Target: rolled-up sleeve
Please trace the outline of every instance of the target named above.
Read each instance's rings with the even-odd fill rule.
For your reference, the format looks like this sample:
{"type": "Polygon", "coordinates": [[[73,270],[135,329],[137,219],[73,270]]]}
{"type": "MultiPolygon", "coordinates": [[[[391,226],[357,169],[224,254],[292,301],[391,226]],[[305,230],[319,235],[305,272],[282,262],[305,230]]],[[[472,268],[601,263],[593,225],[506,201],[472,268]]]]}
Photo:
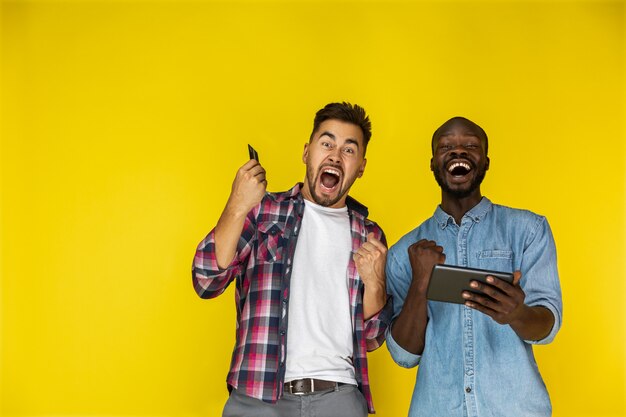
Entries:
{"type": "Polygon", "coordinates": [[[364,333],[366,342],[367,350],[372,351],[380,347],[384,342],[388,327],[390,322],[393,309],[392,298],[389,296],[385,305],[379,312],[364,322],[364,333]]]}
{"type": "Polygon", "coordinates": [[[562,319],[562,297],[557,267],[556,248],[553,236],[547,220],[543,217],[539,217],[529,238],[526,243],[521,265],[522,277],[521,286],[526,295],[525,303],[530,306],[540,306],[549,310],[554,315],[554,324],[549,334],[540,340],[524,340],[530,344],[547,344],[553,341],[561,327],[562,319]]]}
{"type": "Polygon", "coordinates": [[[242,232],[238,244],[236,254],[230,265],[223,269],[219,268],[216,257],[215,248],[215,228],[201,241],[196,250],[192,267],[192,276],[193,286],[197,294],[202,298],[213,298],[223,293],[233,279],[238,276],[243,272],[243,268],[251,252],[251,243],[255,235],[254,215],[251,211],[246,218],[242,232]]]}
{"type": "Polygon", "coordinates": [[[396,363],[402,367],[407,368],[412,368],[418,365],[421,359],[421,355],[414,354],[406,350],[396,342],[391,333],[391,327],[388,327],[386,339],[387,341],[387,347],[393,359],[396,363]]]}
{"type": "Polygon", "coordinates": [[[393,300],[392,324],[388,327],[386,336],[387,342],[387,347],[394,361],[399,365],[406,368],[411,368],[416,366],[420,363],[421,356],[407,351],[394,340],[391,333],[393,322],[400,313],[404,304],[412,278],[408,259],[406,243],[402,241],[392,247],[388,254],[386,268],[387,288],[393,300]]]}
{"type": "MultiPolygon", "coordinates": [[[[386,302],[382,309],[372,317],[364,321],[364,334],[366,342],[367,351],[372,351],[382,346],[385,340],[386,332],[389,326],[393,312],[393,306],[392,297],[388,294],[386,302]]],[[[367,225],[368,233],[374,233],[374,237],[379,240],[387,248],[387,242],[386,237],[383,231],[375,222],[372,222],[367,225]]]]}

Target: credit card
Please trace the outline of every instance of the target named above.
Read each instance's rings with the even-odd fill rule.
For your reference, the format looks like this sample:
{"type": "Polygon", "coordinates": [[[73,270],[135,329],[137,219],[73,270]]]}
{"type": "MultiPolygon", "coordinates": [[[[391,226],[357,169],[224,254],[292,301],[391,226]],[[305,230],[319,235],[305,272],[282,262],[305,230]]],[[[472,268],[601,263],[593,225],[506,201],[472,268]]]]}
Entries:
{"type": "Polygon", "coordinates": [[[259,160],[257,151],[250,145],[248,143],[249,158],[252,159],[256,160],[258,162],[259,160]]]}

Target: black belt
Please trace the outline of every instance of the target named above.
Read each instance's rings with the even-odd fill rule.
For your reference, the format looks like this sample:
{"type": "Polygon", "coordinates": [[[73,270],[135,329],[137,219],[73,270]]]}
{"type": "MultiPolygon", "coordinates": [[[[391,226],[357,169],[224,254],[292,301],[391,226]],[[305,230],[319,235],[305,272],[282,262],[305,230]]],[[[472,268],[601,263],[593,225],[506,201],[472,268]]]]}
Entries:
{"type": "Polygon", "coordinates": [[[308,394],[316,392],[325,391],[336,388],[346,384],[338,382],[314,379],[307,378],[305,379],[294,380],[284,384],[284,391],[291,394],[300,395],[308,394]]]}

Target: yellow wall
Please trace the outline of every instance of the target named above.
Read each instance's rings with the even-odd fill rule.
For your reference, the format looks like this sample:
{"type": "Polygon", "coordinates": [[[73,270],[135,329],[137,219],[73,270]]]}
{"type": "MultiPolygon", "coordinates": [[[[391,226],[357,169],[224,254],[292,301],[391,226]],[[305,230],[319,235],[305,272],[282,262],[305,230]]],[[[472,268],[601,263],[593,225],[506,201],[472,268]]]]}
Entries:
{"type": "MultiPolygon", "coordinates": [[[[1,416],[218,416],[226,398],[225,379],[234,337],[235,315],[232,288],[216,300],[199,300],[191,288],[190,267],[195,247],[217,220],[236,169],[247,160],[246,142],[255,145],[267,170],[270,190],[284,190],[304,177],[300,156],[316,110],[330,101],[347,100],[364,105],[371,115],[374,131],[366,174],[353,189],[353,195],[370,206],[371,216],[383,226],[391,243],[431,214],[439,200],[439,191],[428,169],[430,134],[448,117],[462,114],[480,123],[490,135],[491,168],[483,186],[484,193],[498,203],[531,209],[548,217],[556,237],[565,308],[563,329],[553,344],[534,349],[558,416],[625,416],[625,174],[625,9],[623,1],[434,2],[282,1],[201,2],[147,1],[3,1],[1,12],[1,317],[1,416]]],[[[374,397],[380,417],[405,416],[415,372],[396,367],[384,347],[371,356],[374,397]]]]}

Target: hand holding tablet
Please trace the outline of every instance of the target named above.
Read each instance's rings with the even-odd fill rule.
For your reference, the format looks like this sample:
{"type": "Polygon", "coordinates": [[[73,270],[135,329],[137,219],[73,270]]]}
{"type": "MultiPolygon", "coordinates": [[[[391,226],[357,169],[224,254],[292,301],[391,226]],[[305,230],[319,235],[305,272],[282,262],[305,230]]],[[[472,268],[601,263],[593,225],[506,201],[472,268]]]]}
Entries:
{"type": "Polygon", "coordinates": [[[442,264],[437,264],[433,269],[427,292],[427,297],[429,300],[463,304],[467,301],[461,294],[465,291],[476,293],[481,293],[470,286],[470,281],[478,281],[490,285],[486,280],[487,276],[491,276],[497,279],[500,279],[512,284],[513,282],[513,274],[511,273],[448,265],[442,264]]]}

